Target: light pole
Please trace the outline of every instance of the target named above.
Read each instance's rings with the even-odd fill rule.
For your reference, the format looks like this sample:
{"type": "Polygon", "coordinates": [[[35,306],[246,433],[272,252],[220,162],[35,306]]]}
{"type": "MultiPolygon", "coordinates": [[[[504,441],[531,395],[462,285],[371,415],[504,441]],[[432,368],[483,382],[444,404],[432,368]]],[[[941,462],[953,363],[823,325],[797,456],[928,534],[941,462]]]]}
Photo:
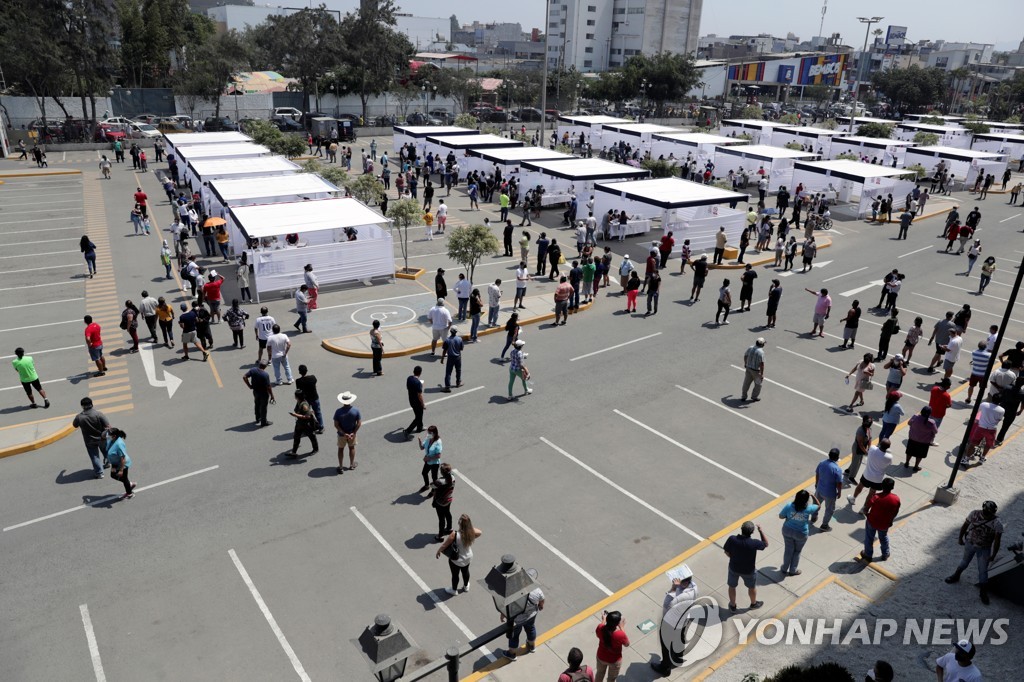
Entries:
{"type": "Polygon", "coordinates": [[[424,81],[421,86],[421,90],[424,98],[424,116],[427,116],[428,101],[431,94],[437,92],[437,87],[433,85],[428,81],[424,81]]]}
{"type": "Polygon", "coordinates": [[[548,49],[548,41],[550,30],[550,12],[551,2],[545,2],[545,22],[544,41],[540,93],[540,104],[541,116],[538,140],[539,146],[545,146],[545,125],[546,121],[547,85],[549,64],[548,49]]]}
{"type": "Polygon", "coordinates": [[[638,118],[642,123],[642,121],[646,107],[646,92],[648,85],[648,80],[645,78],[643,78],[641,84],[641,95],[640,112],[638,118]]]}
{"type": "Polygon", "coordinates": [[[885,17],[857,17],[858,21],[866,25],[866,29],[863,49],[861,55],[861,61],[858,62],[857,73],[857,78],[854,88],[853,105],[850,117],[849,132],[853,133],[856,120],[858,97],[858,93],[864,64],[861,62],[866,59],[870,66],[870,58],[867,53],[868,42],[872,24],[882,21],[885,17]]]}
{"type": "Polygon", "coordinates": [[[395,682],[404,676],[408,659],[417,651],[417,646],[398,624],[393,622],[387,614],[379,614],[375,619],[373,624],[366,627],[358,639],[351,641],[363,656],[377,682],[395,682]]]}

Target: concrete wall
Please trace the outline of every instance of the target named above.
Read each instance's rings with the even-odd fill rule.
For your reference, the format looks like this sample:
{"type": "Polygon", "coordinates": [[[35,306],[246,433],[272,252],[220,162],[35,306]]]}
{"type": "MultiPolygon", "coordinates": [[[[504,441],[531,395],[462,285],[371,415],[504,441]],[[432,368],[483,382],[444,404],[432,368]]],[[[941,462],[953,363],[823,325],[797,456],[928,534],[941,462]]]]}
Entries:
{"type": "MultiPolygon", "coordinates": [[[[36,100],[31,97],[9,97],[5,96],[0,99],[2,107],[3,122],[5,126],[17,130],[42,117],[42,113],[36,100]]],[[[62,101],[70,114],[76,118],[89,118],[91,114],[83,114],[80,98],[62,98],[62,101]]],[[[46,103],[46,114],[48,119],[55,120],[66,118],[65,114],[56,103],[48,99],[46,103]]],[[[104,111],[111,111],[111,104],[108,97],[98,98],[96,106],[97,116],[101,118],[104,111]]],[[[90,106],[87,100],[86,105],[90,106]]]]}

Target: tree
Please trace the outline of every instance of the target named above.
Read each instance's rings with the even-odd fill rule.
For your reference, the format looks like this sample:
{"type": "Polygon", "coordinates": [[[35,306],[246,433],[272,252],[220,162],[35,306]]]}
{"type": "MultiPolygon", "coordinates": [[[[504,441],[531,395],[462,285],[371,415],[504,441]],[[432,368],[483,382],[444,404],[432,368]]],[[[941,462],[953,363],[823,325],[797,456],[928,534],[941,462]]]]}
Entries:
{"type": "Polygon", "coordinates": [[[414,51],[409,39],[394,28],[396,7],[391,0],[378,0],[374,2],[362,2],[357,12],[346,14],[341,23],[339,31],[342,48],[341,62],[345,63],[344,80],[348,90],[359,95],[362,106],[362,116],[366,119],[368,99],[388,91],[404,72],[408,71],[408,62],[414,51]]]}
{"type": "Polygon", "coordinates": [[[479,120],[474,116],[468,113],[464,113],[458,115],[455,119],[454,126],[472,129],[478,128],[479,124],[479,120]]]}
{"type": "Polygon", "coordinates": [[[437,95],[450,99],[452,103],[454,113],[459,114],[469,109],[470,96],[476,89],[476,79],[472,70],[468,68],[454,69],[444,68],[433,72],[430,76],[431,83],[437,87],[437,95]]]}
{"type": "Polygon", "coordinates": [[[644,159],[641,163],[642,167],[650,171],[652,178],[660,178],[673,177],[676,173],[676,167],[672,162],[662,159],[644,159]]]}
{"type": "Polygon", "coordinates": [[[408,262],[409,253],[408,244],[408,232],[411,225],[421,223],[423,214],[418,201],[413,199],[401,199],[389,204],[387,215],[399,229],[399,241],[404,263],[403,272],[410,273],[408,262]]]}
{"type": "Polygon", "coordinates": [[[92,140],[94,135],[94,123],[97,119],[96,108],[96,94],[106,93],[111,85],[119,63],[119,55],[114,46],[114,31],[115,15],[109,3],[92,0],[67,0],[54,6],[54,17],[63,29],[56,39],[56,47],[65,58],[70,67],[75,85],[74,90],[79,94],[83,116],[91,123],[85,132],[87,140],[92,140]]]}
{"type": "Polygon", "coordinates": [[[302,166],[302,172],[316,174],[340,188],[346,187],[349,183],[349,177],[347,172],[342,167],[334,165],[326,165],[316,159],[312,159],[305,162],[302,166]]]}
{"type": "MultiPolygon", "coordinates": [[[[204,16],[192,13],[186,0],[115,0],[116,24],[120,30],[120,46],[124,83],[132,87],[164,86],[170,83],[173,71],[184,61],[188,52],[195,47],[205,44],[214,34],[213,22],[204,16]]],[[[101,0],[84,0],[86,4],[98,6],[101,0]]]]}
{"type": "Polygon", "coordinates": [[[194,108],[200,99],[214,103],[216,117],[220,116],[220,100],[235,72],[247,64],[248,53],[240,35],[235,30],[218,35],[212,40],[198,46],[192,51],[191,56],[175,74],[173,80],[175,92],[185,98],[187,104],[191,104],[190,115],[194,118],[194,108]]]}
{"type": "Polygon", "coordinates": [[[831,99],[832,95],[832,88],[826,85],[820,84],[814,84],[816,85],[805,86],[803,93],[804,97],[820,104],[825,101],[831,99]]]}
{"type": "Polygon", "coordinates": [[[875,73],[872,77],[872,82],[876,90],[887,96],[896,109],[902,112],[911,112],[943,99],[946,94],[947,75],[943,70],[936,68],[922,68],[916,64],[904,69],[889,69],[875,73]]]}
{"type": "Polygon", "coordinates": [[[47,123],[45,106],[47,98],[58,95],[65,90],[69,75],[63,55],[59,49],[42,49],[51,43],[52,36],[60,31],[52,12],[40,11],[38,4],[29,0],[12,0],[4,3],[4,20],[0,22],[0,52],[3,56],[3,66],[6,78],[16,91],[21,91],[33,97],[39,107],[44,127],[47,123]]]}
{"type": "Polygon", "coordinates": [[[893,130],[893,126],[889,124],[884,124],[871,122],[859,125],[857,129],[857,136],[866,137],[887,139],[891,138],[893,130]]]}
{"type": "Polygon", "coordinates": [[[293,158],[302,154],[307,149],[305,141],[297,134],[284,134],[274,125],[268,121],[254,120],[245,123],[244,128],[246,133],[252,138],[255,143],[260,144],[268,148],[271,152],[293,158]]]}
{"type": "Polygon", "coordinates": [[[368,206],[377,206],[384,197],[385,191],[382,182],[372,173],[365,173],[357,176],[350,182],[345,187],[353,197],[368,206]]]}
{"type": "Polygon", "coordinates": [[[471,283],[474,278],[475,269],[483,255],[496,254],[501,248],[497,238],[488,227],[481,225],[472,225],[463,227],[456,227],[450,231],[448,239],[448,257],[466,269],[468,278],[471,283]]]}
{"type": "Polygon", "coordinates": [[[642,82],[646,78],[647,84],[644,94],[645,98],[655,103],[655,116],[661,117],[666,102],[677,102],[685,98],[689,91],[701,85],[701,72],[697,69],[693,55],[674,54],[669,52],[661,52],[654,55],[635,55],[625,62],[622,71],[621,87],[629,93],[628,97],[635,97],[640,94],[642,82]]]}

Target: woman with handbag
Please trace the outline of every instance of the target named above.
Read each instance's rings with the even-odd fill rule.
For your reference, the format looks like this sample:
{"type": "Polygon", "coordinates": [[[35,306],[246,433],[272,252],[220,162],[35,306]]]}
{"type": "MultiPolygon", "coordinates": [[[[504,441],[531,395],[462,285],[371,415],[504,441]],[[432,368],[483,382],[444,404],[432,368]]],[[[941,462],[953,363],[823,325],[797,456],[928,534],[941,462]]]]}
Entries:
{"type": "MultiPolygon", "coordinates": [[[[436,425],[430,425],[427,429],[427,439],[419,438],[418,441],[419,448],[424,452],[423,460],[424,464],[421,473],[423,480],[423,485],[419,492],[425,492],[430,489],[430,481],[428,481],[428,472],[433,483],[437,485],[442,449],[442,444],[436,425]]],[[[450,523],[450,513],[449,515],[449,525],[450,523]]]]}
{"type": "Polygon", "coordinates": [[[873,389],[872,379],[875,369],[872,362],[873,356],[869,353],[865,353],[861,362],[856,365],[846,376],[847,384],[852,375],[854,379],[855,392],[847,409],[851,413],[855,407],[864,405],[864,391],[873,389]]]}
{"type": "Polygon", "coordinates": [[[454,476],[450,464],[442,463],[439,468],[439,477],[433,481],[431,490],[432,504],[438,518],[438,533],[435,539],[441,543],[452,531],[452,517],[450,508],[454,491],[454,476]]]}
{"type": "Polygon", "coordinates": [[[130,481],[128,475],[132,462],[126,451],[125,444],[126,433],[119,429],[111,427],[106,430],[106,458],[111,468],[111,478],[120,481],[124,485],[125,493],[120,499],[130,499],[134,497],[133,491],[137,484],[130,481]]]}
{"type": "Polygon", "coordinates": [[[482,531],[474,527],[469,516],[464,514],[459,517],[458,530],[450,533],[436,553],[435,558],[439,558],[443,554],[447,557],[451,574],[452,587],[445,590],[449,595],[453,596],[457,594],[460,573],[462,578],[464,592],[468,592],[470,588],[470,573],[469,569],[473,556],[472,546],[477,538],[482,535],[482,531]]]}

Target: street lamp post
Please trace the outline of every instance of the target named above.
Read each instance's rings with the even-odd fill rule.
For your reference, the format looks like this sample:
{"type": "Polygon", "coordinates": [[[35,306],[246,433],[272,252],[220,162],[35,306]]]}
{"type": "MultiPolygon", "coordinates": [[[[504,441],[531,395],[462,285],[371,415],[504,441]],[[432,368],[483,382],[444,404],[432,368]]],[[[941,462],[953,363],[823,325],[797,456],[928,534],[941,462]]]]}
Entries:
{"type": "Polygon", "coordinates": [[[427,116],[428,102],[430,95],[437,92],[437,87],[428,81],[424,81],[421,86],[421,90],[424,98],[424,116],[427,116]]]}
{"type": "Polygon", "coordinates": [[[545,4],[545,20],[544,41],[540,93],[540,108],[541,112],[539,134],[538,138],[539,146],[545,146],[545,129],[546,117],[547,89],[548,73],[549,65],[548,50],[550,27],[550,11],[551,3],[546,1],[545,4]]]}
{"type": "Polygon", "coordinates": [[[380,682],[396,682],[404,676],[408,659],[419,649],[414,641],[406,634],[398,623],[393,622],[387,614],[379,614],[375,619],[373,624],[366,627],[358,639],[351,641],[362,654],[376,680],[380,682]]]}
{"type": "Polygon", "coordinates": [[[646,110],[646,92],[648,85],[648,80],[645,78],[643,78],[641,84],[641,104],[640,108],[641,110],[638,119],[642,122],[645,110],[646,110]]]}
{"type": "Polygon", "coordinates": [[[872,24],[882,21],[884,17],[873,16],[875,17],[856,17],[860,22],[866,24],[866,29],[863,49],[861,55],[861,61],[858,62],[857,77],[854,88],[853,105],[850,117],[849,132],[853,133],[856,120],[858,98],[858,94],[863,70],[863,60],[867,59],[870,65],[870,59],[867,55],[868,42],[872,24]]]}

